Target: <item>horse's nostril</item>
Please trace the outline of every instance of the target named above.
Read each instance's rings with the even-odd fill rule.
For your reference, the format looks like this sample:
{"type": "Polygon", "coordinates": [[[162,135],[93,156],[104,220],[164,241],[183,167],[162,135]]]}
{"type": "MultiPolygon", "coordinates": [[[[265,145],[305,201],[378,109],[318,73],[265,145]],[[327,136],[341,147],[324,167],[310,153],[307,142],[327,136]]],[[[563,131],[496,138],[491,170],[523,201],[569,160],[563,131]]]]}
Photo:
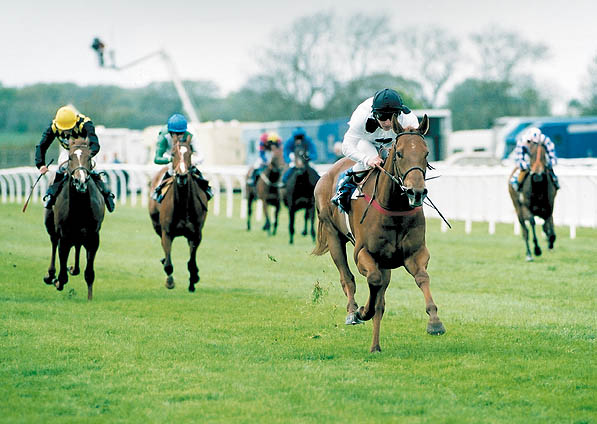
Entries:
{"type": "Polygon", "coordinates": [[[407,195],[412,196],[416,195],[415,194],[415,191],[411,188],[410,188],[406,190],[407,195]]]}
{"type": "Polygon", "coordinates": [[[428,192],[429,191],[425,188],[422,193],[424,197],[425,196],[426,196],[428,192]]]}

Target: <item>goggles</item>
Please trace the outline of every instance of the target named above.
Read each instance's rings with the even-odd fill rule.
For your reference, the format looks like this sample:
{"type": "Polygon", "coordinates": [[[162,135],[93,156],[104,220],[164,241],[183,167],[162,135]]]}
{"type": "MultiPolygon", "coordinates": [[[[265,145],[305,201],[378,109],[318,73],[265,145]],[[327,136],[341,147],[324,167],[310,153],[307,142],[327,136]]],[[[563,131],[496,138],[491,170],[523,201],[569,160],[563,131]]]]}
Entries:
{"type": "Polygon", "coordinates": [[[372,114],[377,120],[381,121],[385,121],[391,119],[394,114],[398,114],[401,112],[397,111],[376,111],[372,114]]]}

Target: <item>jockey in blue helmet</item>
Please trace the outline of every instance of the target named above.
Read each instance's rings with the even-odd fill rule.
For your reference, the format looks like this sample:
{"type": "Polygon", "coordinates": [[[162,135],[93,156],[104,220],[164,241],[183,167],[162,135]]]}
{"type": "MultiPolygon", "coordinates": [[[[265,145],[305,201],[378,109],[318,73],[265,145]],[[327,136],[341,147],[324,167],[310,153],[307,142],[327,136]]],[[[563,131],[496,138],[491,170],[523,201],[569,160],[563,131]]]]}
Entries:
{"type": "MultiPolygon", "coordinates": [[[[171,151],[174,144],[180,141],[184,142],[192,140],[193,134],[188,131],[187,120],[182,114],[177,113],[169,117],[166,126],[162,127],[158,135],[155,158],[154,163],[162,165],[168,165],[168,170],[164,173],[160,182],[155,189],[152,195],[153,199],[159,202],[162,200],[161,190],[166,182],[173,174],[171,162],[172,160],[171,151]]],[[[190,170],[192,175],[196,178],[200,186],[206,193],[209,199],[214,196],[208,181],[202,175],[198,168],[193,164],[190,170]]],[[[192,150],[194,151],[193,145],[191,141],[190,145],[192,150]]]]}

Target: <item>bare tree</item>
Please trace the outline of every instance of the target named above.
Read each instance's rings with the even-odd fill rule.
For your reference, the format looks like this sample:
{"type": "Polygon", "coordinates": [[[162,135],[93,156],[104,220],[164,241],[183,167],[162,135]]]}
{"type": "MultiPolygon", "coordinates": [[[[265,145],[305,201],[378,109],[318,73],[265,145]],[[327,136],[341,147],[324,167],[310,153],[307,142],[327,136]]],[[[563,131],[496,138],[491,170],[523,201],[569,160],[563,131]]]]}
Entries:
{"type": "Polygon", "coordinates": [[[479,71],[482,79],[488,80],[505,81],[510,81],[518,68],[526,65],[530,65],[537,61],[546,57],[548,53],[548,49],[543,43],[533,43],[524,39],[516,33],[501,29],[499,27],[493,26],[482,32],[478,33],[472,34],[470,38],[476,46],[479,56],[479,71]]]}
{"type": "Polygon", "coordinates": [[[298,18],[288,30],[276,32],[272,35],[270,46],[265,49],[258,59],[261,67],[261,81],[290,99],[293,99],[307,106],[311,106],[319,98],[325,98],[333,88],[334,75],[330,63],[333,17],[332,13],[319,13],[314,15],[298,18]]]}
{"type": "Polygon", "coordinates": [[[401,49],[398,58],[401,62],[400,66],[415,80],[420,83],[424,91],[424,99],[429,106],[437,107],[438,95],[448,81],[453,77],[456,70],[463,58],[460,51],[460,41],[441,28],[426,30],[411,28],[400,34],[398,38],[401,49]]]}

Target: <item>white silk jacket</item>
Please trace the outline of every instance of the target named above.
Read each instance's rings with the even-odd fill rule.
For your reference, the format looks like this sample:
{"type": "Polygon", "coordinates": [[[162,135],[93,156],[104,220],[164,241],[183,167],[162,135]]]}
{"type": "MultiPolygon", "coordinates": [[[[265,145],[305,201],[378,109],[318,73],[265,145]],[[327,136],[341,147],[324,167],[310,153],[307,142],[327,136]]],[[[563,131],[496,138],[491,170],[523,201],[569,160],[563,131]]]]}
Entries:
{"type": "MultiPolygon", "coordinates": [[[[353,113],[349,122],[349,128],[344,137],[342,144],[342,153],[357,163],[352,169],[356,171],[364,170],[371,168],[365,164],[368,160],[378,155],[385,159],[385,150],[379,151],[383,147],[389,147],[397,135],[392,129],[385,131],[378,125],[372,114],[372,110],[373,96],[360,104],[353,113]],[[366,127],[368,120],[373,120],[369,122],[370,130],[376,127],[373,132],[369,132],[366,127]]],[[[397,117],[399,122],[404,128],[409,127],[418,128],[419,122],[413,111],[407,114],[401,112],[397,117]]]]}

